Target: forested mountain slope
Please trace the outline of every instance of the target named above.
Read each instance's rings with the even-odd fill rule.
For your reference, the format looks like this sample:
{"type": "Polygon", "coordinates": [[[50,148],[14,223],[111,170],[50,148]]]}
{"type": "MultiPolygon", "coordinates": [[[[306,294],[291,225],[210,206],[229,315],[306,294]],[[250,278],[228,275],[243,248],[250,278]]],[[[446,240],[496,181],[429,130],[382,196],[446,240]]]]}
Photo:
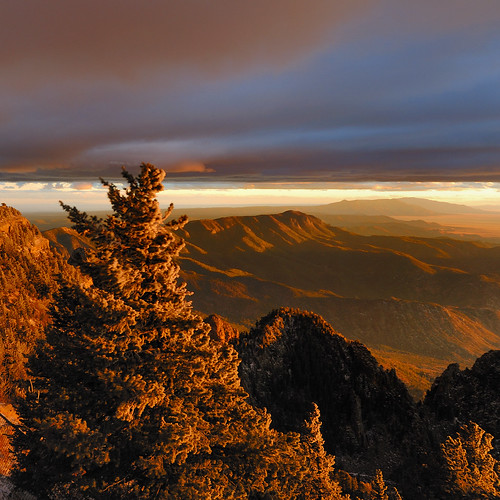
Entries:
{"type": "Polygon", "coordinates": [[[390,461],[397,455],[403,456],[403,449],[410,446],[410,431],[417,428],[415,406],[406,388],[392,371],[385,371],[376,361],[365,346],[358,342],[347,340],[316,314],[285,308],[274,311],[263,318],[247,333],[241,335],[235,343],[241,358],[240,373],[243,384],[255,405],[268,408],[273,417],[273,425],[281,431],[293,430],[298,431],[311,408],[313,402],[319,406],[323,422],[322,432],[328,450],[336,455],[341,466],[360,471],[376,464],[388,471],[396,465],[390,461]]]}
{"type": "Polygon", "coordinates": [[[25,356],[31,351],[36,340],[43,336],[43,330],[48,321],[47,308],[51,295],[55,288],[55,276],[60,273],[68,277],[75,275],[76,271],[66,263],[59,253],[52,250],[47,239],[43,237],[38,229],[27,221],[17,210],[3,205],[0,209],[0,357],[0,369],[2,374],[0,388],[0,397],[6,398],[13,389],[13,379],[26,377],[24,366],[25,356]]]}
{"type": "MultiPolygon", "coordinates": [[[[49,321],[48,308],[52,294],[56,288],[55,276],[61,274],[70,279],[76,275],[76,270],[67,264],[60,254],[52,250],[47,239],[15,209],[2,205],[0,209],[0,410],[11,422],[16,420],[11,406],[4,404],[16,394],[22,393],[24,389],[22,380],[29,387],[28,376],[25,366],[27,356],[32,353],[37,342],[45,337],[45,328],[49,321]]],[[[0,474],[8,473],[13,461],[10,452],[8,437],[11,433],[12,427],[4,418],[0,418],[0,474]]]]}
{"type": "MultiPolygon", "coordinates": [[[[285,308],[272,312],[258,321],[252,329],[237,336],[231,326],[219,318],[209,317],[213,335],[235,345],[241,358],[240,376],[253,404],[267,408],[271,413],[274,427],[283,430],[298,430],[309,408],[316,403],[322,413],[322,431],[327,449],[335,453],[337,466],[352,473],[359,478],[373,477],[379,467],[407,500],[427,500],[499,498],[498,463],[493,458],[491,441],[498,432],[498,380],[500,351],[491,351],[478,359],[470,370],[461,371],[453,364],[437,378],[423,405],[414,403],[403,385],[393,371],[383,370],[363,344],[347,340],[316,314],[285,308]]],[[[359,482],[340,471],[336,475],[353,498],[370,498],[356,486],[359,482]]]]}

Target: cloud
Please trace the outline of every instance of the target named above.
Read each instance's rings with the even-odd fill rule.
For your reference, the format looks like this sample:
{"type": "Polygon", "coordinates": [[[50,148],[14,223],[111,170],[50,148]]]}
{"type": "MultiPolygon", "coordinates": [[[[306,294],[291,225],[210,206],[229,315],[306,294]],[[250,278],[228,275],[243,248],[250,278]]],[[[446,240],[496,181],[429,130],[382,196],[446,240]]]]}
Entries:
{"type": "Polygon", "coordinates": [[[15,166],[9,165],[11,166],[0,166],[0,172],[11,173],[16,173],[20,174],[33,173],[37,171],[37,167],[36,166],[28,165],[21,165],[15,166]]]}
{"type": "Polygon", "coordinates": [[[24,191],[41,191],[45,189],[47,184],[35,182],[26,182],[28,183],[23,183],[19,184],[19,190],[24,191]]]}
{"type": "Polygon", "coordinates": [[[175,165],[166,168],[166,173],[187,173],[191,172],[200,173],[212,173],[216,171],[211,168],[207,168],[203,163],[199,162],[182,162],[175,165]]]}
{"type": "Polygon", "coordinates": [[[265,182],[316,182],[335,180],[442,180],[459,179],[498,180],[500,165],[498,138],[500,123],[499,67],[496,63],[500,49],[498,0],[446,0],[431,2],[308,0],[257,0],[249,2],[190,0],[148,1],[122,0],[70,2],[27,0],[20,2],[0,2],[0,17],[4,22],[0,37],[0,110],[0,181],[87,182],[100,176],[119,180],[122,164],[132,170],[145,160],[168,170],[170,180],[265,182]]]}
{"type": "MultiPolygon", "coordinates": [[[[174,69],[178,72],[194,68],[206,74],[232,73],[261,65],[276,69],[329,45],[335,37],[335,26],[339,26],[350,16],[370,4],[370,0],[352,0],[345,2],[326,0],[254,0],[247,2],[224,0],[209,2],[202,0],[150,0],[144,3],[133,0],[74,0],[70,2],[25,0],[21,2],[1,2],[0,9],[3,28],[0,37],[0,64],[11,81],[29,88],[34,84],[30,76],[50,80],[62,77],[66,80],[92,78],[96,76],[117,78],[134,83],[166,69],[174,69]]],[[[169,80],[176,76],[170,73],[169,80]]]]}
{"type": "Polygon", "coordinates": [[[72,184],[73,189],[75,189],[81,191],[92,190],[94,186],[93,185],[92,183],[88,182],[77,182],[72,184]]]}

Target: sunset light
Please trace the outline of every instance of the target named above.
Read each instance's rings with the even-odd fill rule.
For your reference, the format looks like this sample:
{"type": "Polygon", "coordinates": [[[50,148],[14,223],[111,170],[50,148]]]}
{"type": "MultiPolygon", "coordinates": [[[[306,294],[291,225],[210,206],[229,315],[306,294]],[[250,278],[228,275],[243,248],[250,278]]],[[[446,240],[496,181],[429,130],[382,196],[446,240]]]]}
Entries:
{"type": "Polygon", "coordinates": [[[0,0],[0,500],[500,500],[500,0],[0,0]]]}

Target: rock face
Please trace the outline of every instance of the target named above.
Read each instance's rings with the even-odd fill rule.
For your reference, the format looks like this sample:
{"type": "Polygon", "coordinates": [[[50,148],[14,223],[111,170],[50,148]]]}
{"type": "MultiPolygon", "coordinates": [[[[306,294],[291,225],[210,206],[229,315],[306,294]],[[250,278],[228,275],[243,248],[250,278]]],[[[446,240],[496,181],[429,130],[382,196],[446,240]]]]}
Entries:
{"type": "Polygon", "coordinates": [[[239,334],[238,330],[232,326],[229,322],[220,316],[215,314],[212,314],[203,320],[211,327],[210,334],[211,338],[217,339],[222,342],[230,342],[238,338],[239,334]]]}
{"type": "Polygon", "coordinates": [[[500,436],[500,349],[488,352],[479,358],[470,369],[460,370],[458,364],[451,364],[440,377],[436,379],[432,387],[425,397],[424,406],[433,412],[437,419],[446,424],[448,433],[459,424],[473,421],[486,431],[497,438],[494,442],[496,453],[500,455],[500,444],[497,440],[500,436]]]}
{"type": "Polygon", "coordinates": [[[274,426],[281,431],[300,431],[314,402],[318,405],[323,423],[322,432],[327,450],[336,455],[338,464],[352,470],[369,470],[376,463],[386,471],[394,470],[404,454],[403,447],[410,446],[409,431],[417,426],[415,406],[406,388],[393,371],[384,370],[361,343],[346,340],[318,315],[291,309],[279,309],[261,319],[251,331],[241,335],[235,345],[241,357],[240,373],[242,384],[249,393],[252,403],[260,407],[266,407],[271,414],[274,426]]]}
{"type": "Polygon", "coordinates": [[[24,218],[20,212],[13,208],[2,204],[0,207],[0,245],[5,252],[16,253],[28,252],[34,257],[38,257],[42,254],[47,252],[49,248],[49,242],[41,235],[40,231],[25,218],[24,218]]]}

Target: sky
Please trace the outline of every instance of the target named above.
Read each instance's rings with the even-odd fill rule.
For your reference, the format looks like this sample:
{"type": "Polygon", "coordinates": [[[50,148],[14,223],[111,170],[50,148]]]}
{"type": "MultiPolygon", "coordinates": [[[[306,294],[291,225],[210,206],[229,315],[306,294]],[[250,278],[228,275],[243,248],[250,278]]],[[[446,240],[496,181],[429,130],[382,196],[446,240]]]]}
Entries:
{"type": "Polygon", "coordinates": [[[312,203],[348,198],[417,195],[474,204],[500,204],[500,2],[496,0],[422,0],[415,2],[396,0],[202,0],[70,0],[3,0],[0,4],[0,200],[21,209],[55,208],[59,197],[91,206],[103,204],[106,197],[97,180],[101,176],[109,180],[119,180],[122,166],[135,173],[140,162],[150,162],[166,170],[170,198],[182,205],[312,203]]]}

